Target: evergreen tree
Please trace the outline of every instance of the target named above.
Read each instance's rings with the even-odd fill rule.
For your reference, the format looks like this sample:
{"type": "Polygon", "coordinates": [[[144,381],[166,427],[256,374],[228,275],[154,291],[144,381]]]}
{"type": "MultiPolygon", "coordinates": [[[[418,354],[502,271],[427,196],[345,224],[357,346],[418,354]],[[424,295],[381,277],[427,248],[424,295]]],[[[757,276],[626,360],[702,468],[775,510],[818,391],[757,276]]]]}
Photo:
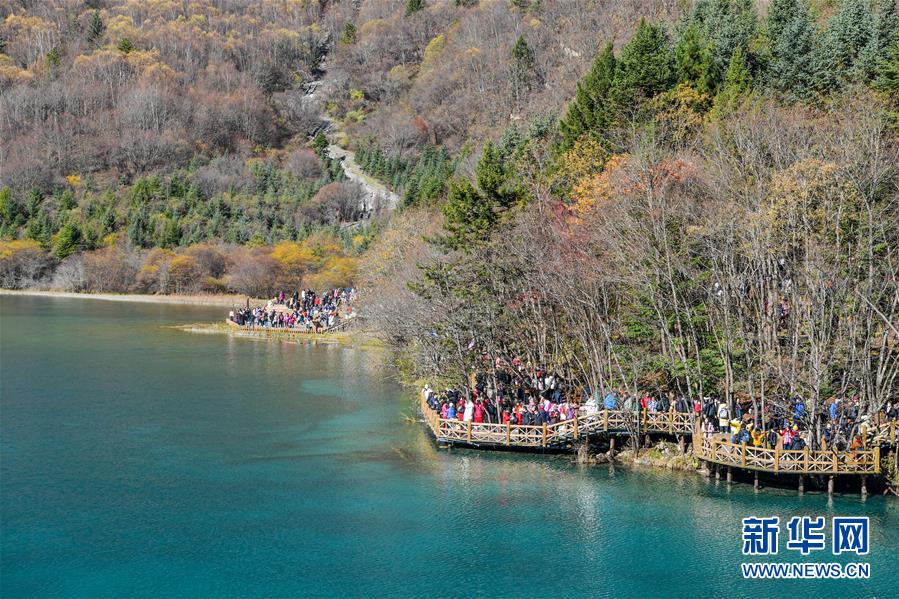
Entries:
{"type": "Polygon", "coordinates": [[[595,57],[590,71],[583,81],[578,83],[575,99],[570,103],[565,116],[560,122],[560,129],[563,138],[562,150],[570,149],[578,138],[587,133],[599,136],[609,127],[613,120],[614,111],[611,105],[610,91],[614,82],[616,70],[616,61],[612,44],[608,43],[595,57]]]}
{"type": "Polygon", "coordinates": [[[863,52],[869,45],[872,31],[873,19],[866,0],[844,0],[840,6],[839,10],[830,21],[818,48],[816,58],[816,86],[818,90],[827,93],[848,80],[865,80],[864,69],[861,58],[863,52]]]}
{"type": "MultiPolygon", "coordinates": [[[[782,28],[779,23],[775,29],[779,34],[770,40],[771,62],[769,66],[769,80],[772,87],[791,98],[807,98],[811,94],[815,81],[815,50],[816,32],[805,4],[794,0],[791,4],[795,7],[795,11],[782,28]]],[[[769,32],[773,30],[769,23],[769,32]]],[[[778,20],[783,17],[778,13],[778,20]]],[[[778,3],[774,2],[772,8],[778,3]]]]}
{"type": "Polygon", "coordinates": [[[880,63],[888,59],[893,42],[899,42],[899,9],[895,0],[879,0],[873,19],[871,34],[867,45],[863,51],[860,62],[861,73],[864,80],[869,81],[876,78],[880,63]]]}
{"type": "Polygon", "coordinates": [[[744,55],[748,54],[751,41],[757,34],[758,18],[754,0],[698,0],[687,23],[695,23],[709,50],[711,67],[709,71],[710,88],[713,92],[719,86],[736,48],[742,48],[744,55]]]}
{"type": "Polygon", "coordinates": [[[523,191],[510,180],[502,158],[492,142],[488,142],[484,149],[484,153],[476,168],[476,180],[480,190],[488,202],[498,211],[510,208],[519,202],[523,196],[523,191]]]}
{"type": "Polygon", "coordinates": [[[312,142],[312,146],[315,151],[320,158],[324,159],[327,155],[327,149],[329,145],[327,138],[322,130],[319,130],[316,134],[312,142]]]}
{"type": "Polygon", "coordinates": [[[521,34],[512,48],[511,75],[516,105],[520,103],[526,91],[530,89],[533,83],[535,76],[535,70],[536,62],[534,54],[524,38],[521,34]]]}
{"type": "Polygon", "coordinates": [[[750,92],[752,85],[752,78],[742,49],[737,46],[729,64],[722,87],[715,99],[715,108],[719,111],[730,110],[737,106],[741,98],[750,92]]]}
{"type": "Polygon", "coordinates": [[[804,0],[773,0],[769,6],[766,21],[769,44],[773,45],[775,40],[780,39],[789,24],[800,9],[800,3],[804,0]]]}
{"type": "Polygon", "coordinates": [[[885,93],[893,111],[893,118],[895,123],[899,125],[899,38],[890,47],[886,58],[880,61],[875,72],[874,87],[880,91],[885,93]]]}
{"type": "Polygon", "coordinates": [[[146,213],[144,209],[141,209],[132,211],[131,220],[128,229],[128,236],[130,243],[136,247],[147,247],[149,244],[148,225],[148,221],[146,213]]]}
{"type": "Polygon", "coordinates": [[[99,45],[105,32],[106,27],[102,19],[98,10],[94,10],[91,15],[87,31],[87,40],[90,45],[99,45]]]}
{"type": "Polygon", "coordinates": [[[451,182],[447,200],[442,208],[444,219],[444,228],[448,234],[440,239],[441,243],[449,249],[466,251],[487,240],[497,220],[497,216],[493,211],[492,207],[466,178],[451,182]]]}
{"type": "Polygon", "coordinates": [[[102,224],[101,235],[107,235],[116,231],[116,219],[114,210],[112,208],[108,208],[105,212],[103,217],[102,224]]]}
{"type": "Polygon", "coordinates": [[[343,33],[340,39],[341,43],[347,45],[351,45],[355,43],[357,38],[357,30],[355,24],[351,21],[346,21],[344,28],[343,33]]]}
{"type": "Polygon", "coordinates": [[[64,259],[77,251],[81,245],[82,239],[82,234],[80,229],[75,223],[69,222],[62,227],[54,237],[53,244],[53,252],[58,259],[64,259]]]}
{"type": "Polygon", "coordinates": [[[405,16],[408,17],[424,8],[425,3],[424,0],[408,0],[406,5],[405,16]]]}
{"type": "Polygon", "coordinates": [[[59,202],[59,207],[60,211],[70,210],[76,207],[76,202],[74,196],[71,191],[67,190],[62,193],[59,202]]]}
{"type": "Polygon", "coordinates": [[[135,48],[132,42],[127,38],[122,38],[117,45],[117,49],[124,54],[128,54],[134,50],[135,48]]]}
{"type": "Polygon", "coordinates": [[[60,66],[61,58],[59,51],[55,48],[52,48],[46,55],[46,63],[48,70],[53,71],[60,66]]]}
{"type": "Polygon", "coordinates": [[[181,230],[176,219],[168,219],[157,244],[160,247],[169,248],[173,248],[178,246],[181,240],[181,230]]]}
{"type": "Polygon", "coordinates": [[[43,195],[38,188],[34,188],[29,193],[26,202],[26,210],[29,218],[33,218],[38,215],[44,199],[43,195]]]}
{"type": "Polygon", "coordinates": [[[688,85],[698,92],[707,94],[713,92],[711,53],[696,24],[691,22],[682,33],[675,47],[675,58],[678,82],[688,85]]]}
{"type": "Polygon", "coordinates": [[[633,38],[623,47],[617,64],[615,81],[613,87],[613,96],[620,107],[633,109],[643,101],[669,89],[675,81],[674,62],[668,36],[662,27],[641,18],[633,38]]]}
{"type": "Polygon", "coordinates": [[[3,186],[5,187],[0,188],[0,223],[6,224],[10,224],[14,222],[18,213],[18,206],[13,199],[9,187],[3,186]]]}

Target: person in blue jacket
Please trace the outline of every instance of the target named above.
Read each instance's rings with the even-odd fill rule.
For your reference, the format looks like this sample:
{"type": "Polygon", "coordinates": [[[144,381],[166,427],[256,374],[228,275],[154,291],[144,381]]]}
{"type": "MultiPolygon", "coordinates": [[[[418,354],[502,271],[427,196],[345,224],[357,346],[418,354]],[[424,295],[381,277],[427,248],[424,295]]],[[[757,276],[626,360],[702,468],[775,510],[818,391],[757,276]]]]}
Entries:
{"type": "Polygon", "coordinates": [[[609,410],[616,409],[617,405],[617,399],[615,394],[613,391],[609,391],[607,395],[605,396],[604,401],[604,407],[609,410]]]}

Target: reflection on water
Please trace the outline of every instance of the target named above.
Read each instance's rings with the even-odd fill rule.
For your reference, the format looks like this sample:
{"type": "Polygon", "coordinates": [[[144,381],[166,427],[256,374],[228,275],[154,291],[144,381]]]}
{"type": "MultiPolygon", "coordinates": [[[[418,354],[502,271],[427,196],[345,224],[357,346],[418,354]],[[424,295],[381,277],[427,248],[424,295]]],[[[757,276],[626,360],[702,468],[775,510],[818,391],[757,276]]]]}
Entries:
{"type": "Polygon", "coordinates": [[[798,496],[789,492],[753,493],[751,487],[662,472],[576,466],[567,457],[438,450],[420,423],[406,422],[410,401],[386,376],[375,355],[336,345],[259,340],[184,333],[166,325],[220,319],[220,309],[0,296],[0,516],[0,593],[4,596],[437,596],[761,596],[817,590],[866,596],[895,596],[895,557],[899,552],[897,502],[881,498],[798,496]],[[739,580],[740,518],[765,515],[871,515],[873,579],[863,582],[749,583],[739,580]]]}

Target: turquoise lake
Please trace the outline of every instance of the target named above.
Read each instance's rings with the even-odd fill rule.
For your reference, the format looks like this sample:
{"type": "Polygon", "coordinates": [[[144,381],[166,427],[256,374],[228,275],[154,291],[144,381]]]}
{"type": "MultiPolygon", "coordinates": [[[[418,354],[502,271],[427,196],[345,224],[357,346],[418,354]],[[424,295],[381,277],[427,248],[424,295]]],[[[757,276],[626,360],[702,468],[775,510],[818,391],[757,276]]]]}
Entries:
{"type": "Polygon", "coordinates": [[[376,354],[331,344],[273,342],[185,332],[169,325],[221,319],[224,309],[60,298],[1,296],[0,301],[0,596],[5,597],[347,597],[413,596],[646,597],[758,597],[799,593],[861,597],[899,597],[899,499],[806,494],[715,483],[699,476],[572,465],[567,457],[437,450],[421,422],[410,422],[412,398],[393,382],[376,354]],[[777,561],[868,561],[872,578],[861,581],[749,581],[741,579],[741,518],[751,516],[870,515],[872,552],[865,558],[833,558],[828,550],[804,557],[781,546],[777,561]]]}

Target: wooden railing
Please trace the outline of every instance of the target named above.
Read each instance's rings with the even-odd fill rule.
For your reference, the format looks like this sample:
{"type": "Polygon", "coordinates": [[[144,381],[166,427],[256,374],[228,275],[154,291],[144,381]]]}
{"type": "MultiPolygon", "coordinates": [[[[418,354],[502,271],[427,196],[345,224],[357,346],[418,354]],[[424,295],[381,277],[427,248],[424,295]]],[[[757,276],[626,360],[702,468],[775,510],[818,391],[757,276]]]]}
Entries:
{"type": "Polygon", "coordinates": [[[886,421],[872,427],[871,449],[853,452],[809,451],[807,457],[802,450],[770,450],[748,446],[729,443],[727,436],[716,435],[711,441],[700,434],[696,414],[671,411],[663,412],[612,410],[606,409],[592,413],[582,413],[577,417],[552,424],[528,425],[466,422],[456,419],[442,419],[427,403],[423,394],[420,399],[420,409],[435,437],[440,441],[476,445],[558,448],[567,446],[588,434],[597,433],[694,435],[694,454],[700,459],[749,468],[774,472],[819,473],[833,472],[835,462],[840,473],[870,473],[879,472],[879,453],[881,444],[895,445],[899,429],[897,421],[886,421]]]}
{"type": "Polygon", "coordinates": [[[550,424],[530,425],[467,422],[455,419],[442,419],[427,403],[423,394],[420,399],[420,408],[430,429],[438,440],[451,443],[461,443],[473,445],[482,445],[556,448],[566,446],[588,434],[600,432],[634,433],[657,433],[691,435],[694,431],[695,417],[692,413],[664,412],[645,412],[639,413],[622,410],[603,410],[550,424]]]}
{"type": "Polygon", "coordinates": [[[804,450],[785,450],[778,446],[773,449],[757,447],[729,442],[725,435],[715,435],[710,438],[697,433],[694,437],[694,457],[719,464],[774,473],[819,474],[880,474],[880,447],[875,445],[874,449],[842,452],[810,450],[807,446],[804,450]]]}
{"type": "Polygon", "coordinates": [[[872,426],[874,441],[892,446],[896,446],[897,442],[899,439],[899,421],[895,420],[888,420],[872,426]]]}

